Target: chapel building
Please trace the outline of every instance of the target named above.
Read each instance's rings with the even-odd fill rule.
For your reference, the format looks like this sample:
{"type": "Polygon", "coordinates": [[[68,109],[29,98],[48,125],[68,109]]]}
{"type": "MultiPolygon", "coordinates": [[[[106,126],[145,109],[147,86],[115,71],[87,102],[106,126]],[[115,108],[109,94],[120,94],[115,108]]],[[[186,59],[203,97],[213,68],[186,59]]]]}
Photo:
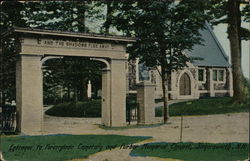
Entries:
{"type": "MultiPolygon", "coordinates": [[[[203,45],[194,45],[192,52],[187,52],[188,56],[193,57],[200,58],[202,59],[195,60],[191,63],[188,63],[186,68],[171,73],[170,80],[168,87],[169,91],[169,99],[196,99],[204,97],[234,96],[233,95],[232,70],[229,61],[228,57],[222,47],[208,23],[206,23],[206,28],[200,31],[203,39],[204,40],[203,45]]],[[[162,93],[161,80],[160,76],[156,70],[147,70],[147,66],[140,64],[138,58],[137,60],[133,60],[128,63],[128,87],[129,93],[136,93],[136,84],[145,81],[149,81],[155,85],[155,98],[162,98],[162,93]]]]}

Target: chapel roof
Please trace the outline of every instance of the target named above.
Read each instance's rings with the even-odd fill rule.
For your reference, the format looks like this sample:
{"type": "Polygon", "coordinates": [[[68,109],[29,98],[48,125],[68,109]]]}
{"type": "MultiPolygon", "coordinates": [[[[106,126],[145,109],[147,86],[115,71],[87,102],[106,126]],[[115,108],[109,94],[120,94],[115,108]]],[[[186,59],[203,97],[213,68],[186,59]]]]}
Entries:
{"type": "Polygon", "coordinates": [[[201,30],[200,32],[204,41],[201,43],[204,45],[194,45],[193,50],[187,53],[189,56],[193,57],[202,58],[198,60],[194,60],[193,64],[196,66],[200,66],[219,67],[229,67],[231,66],[229,62],[228,61],[228,57],[222,47],[217,38],[212,30],[212,29],[208,23],[206,23],[205,29],[201,30]]]}

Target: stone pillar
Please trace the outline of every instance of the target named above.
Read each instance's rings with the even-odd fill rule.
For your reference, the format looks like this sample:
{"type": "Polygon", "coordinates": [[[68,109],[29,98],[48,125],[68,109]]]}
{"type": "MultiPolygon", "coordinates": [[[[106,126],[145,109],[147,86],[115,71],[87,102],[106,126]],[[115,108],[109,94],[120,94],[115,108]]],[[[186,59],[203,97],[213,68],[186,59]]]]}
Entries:
{"type": "Polygon", "coordinates": [[[104,69],[102,72],[102,124],[106,126],[111,126],[111,118],[110,120],[111,115],[110,100],[111,96],[110,98],[110,88],[111,90],[110,81],[110,69],[104,69]]]}
{"type": "Polygon", "coordinates": [[[126,126],[126,80],[126,75],[125,64],[127,60],[128,59],[111,59],[110,66],[111,70],[110,85],[110,93],[111,97],[110,106],[110,126],[114,127],[125,126],[126,126]]]}
{"type": "Polygon", "coordinates": [[[229,87],[228,88],[230,97],[233,97],[233,93],[234,95],[233,90],[233,79],[232,68],[228,68],[228,74],[229,72],[228,78],[229,76],[228,81],[228,85],[229,87]]]}
{"type": "Polygon", "coordinates": [[[215,97],[214,87],[213,74],[213,70],[211,69],[209,69],[209,78],[208,83],[209,89],[210,97],[215,97]]]}
{"type": "Polygon", "coordinates": [[[154,123],[155,111],[154,112],[155,106],[155,101],[154,103],[155,95],[154,96],[155,89],[155,85],[150,82],[142,82],[137,85],[137,100],[139,104],[138,117],[138,124],[150,124],[154,123]]]}
{"type": "Polygon", "coordinates": [[[19,59],[16,64],[16,93],[17,115],[17,130],[22,133],[30,135],[37,134],[41,134],[43,125],[43,96],[42,77],[41,60],[41,56],[21,55],[19,59]]]}

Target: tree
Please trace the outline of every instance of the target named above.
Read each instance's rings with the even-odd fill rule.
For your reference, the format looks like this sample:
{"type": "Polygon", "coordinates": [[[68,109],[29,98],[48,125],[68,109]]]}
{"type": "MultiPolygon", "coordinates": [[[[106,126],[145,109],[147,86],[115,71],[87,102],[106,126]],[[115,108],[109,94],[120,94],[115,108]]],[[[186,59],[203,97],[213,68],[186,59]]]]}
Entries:
{"type": "MultiPolygon", "coordinates": [[[[70,1],[65,2],[61,1],[52,1],[22,2],[13,1],[11,2],[5,2],[1,3],[1,32],[2,32],[9,28],[14,26],[35,28],[42,29],[56,30],[78,32],[91,32],[86,26],[86,19],[94,14],[98,15],[99,11],[91,8],[93,2],[85,1],[82,2],[70,1]]],[[[90,79],[90,75],[95,76],[96,82],[100,84],[100,73],[94,69],[99,68],[100,64],[93,63],[97,66],[92,66],[93,62],[90,62],[89,58],[83,59],[75,59],[66,57],[59,61],[57,60],[49,61],[54,63],[44,62],[52,67],[48,71],[44,71],[44,87],[45,98],[52,97],[57,98],[56,94],[59,88],[68,88],[67,93],[70,93],[74,89],[75,100],[81,100],[87,96],[87,80],[82,79],[90,79]],[[65,71],[59,71],[55,68],[55,64],[65,71]],[[82,73],[75,73],[79,68],[82,73]],[[67,67],[64,70],[63,64],[67,67]],[[91,67],[93,68],[86,68],[91,67]]],[[[3,54],[1,54],[1,71],[0,75],[1,81],[1,85],[0,90],[2,94],[2,102],[5,102],[6,99],[11,101],[11,100],[15,99],[15,64],[16,58],[14,53],[18,53],[14,44],[15,42],[13,38],[8,38],[1,43],[4,49],[3,54]]],[[[68,94],[68,101],[70,98],[70,94],[68,94]]]]}
{"type": "Polygon", "coordinates": [[[232,69],[233,75],[233,88],[234,92],[233,101],[235,103],[242,103],[245,99],[243,80],[244,77],[242,73],[241,64],[241,41],[244,40],[250,40],[250,30],[241,26],[242,21],[242,17],[243,17],[243,21],[248,22],[250,21],[249,14],[250,16],[250,4],[244,1],[240,0],[224,0],[220,1],[214,0],[210,0],[208,4],[208,10],[211,17],[210,19],[212,20],[213,24],[225,23],[228,24],[228,30],[227,32],[229,36],[231,56],[232,69]],[[245,5],[242,10],[240,7],[240,3],[241,4],[245,5]],[[236,43],[236,40],[238,44],[234,44],[236,43]]]}
{"type": "MultiPolygon", "coordinates": [[[[1,43],[0,64],[0,100],[1,100],[0,104],[4,104],[13,100],[15,100],[15,64],[17,56],[18,49],[16,44],[17,42],[15,38],[16,37],[11,36],[9,37],[1,38],[1,43]]],[[[1,34],[7,30],[9,28],[13,26],[18,26],[23,27],[25,26],[25,22],[21,19],[20,11],[22,11],[24,7],[22,3],[15,1],[11,1],[13,2],[2,2],[0,5],[1,10],[0,11],[1,20],[0,25],[0,32],[1,34]]]]}
{"type": "Polygon", "coordinates": [[[147,66],[158,70],[160,77],[161,75],[164,104],[164,123],[167,123],[169,119],[168,98],[168,86],[171,72],[181,69],[187,66],[187,62],[193,60],[184,53],[192,50],[193,45],[201,43],[201,39],[199,29],[203,28],[205,23],[204,4],[202,1],[187,0],[177,3],[173,1],[157,1],[149,0],[147,1],[139,1],[135,3],[126,3],[121,6],[122,11],[117,17],[117,28],[123,30],[131,29],[129,34],[133,34],[136,38],[136,42],[129,46],[128,50],[130,54],[130,60],[137,57],[147,66]]]}
{"type": "MultiPolygon", "coordinates": [[[[91,32],[86,25],[86,19],[90,17],[99,13],[99,11],[94,9],[89,9],[93,6],[92,2],[82,1],[83,2],[66,1],[68,2],[57,1],[45,2],[30,2],[26,3],[26,10],[22,12],[28,26],[35,28],[55,30],[69,31],[78,32],[91,32]]],[[[53,60],[46,62],[46,67],[44,83],[45,94],[51,93],[53,88],[57,91],[55,87],[59,87],[64,89],[67,88],[68,97],[67,100],[71,100],[70,96],[71,90],[74,94],[74,98],[75,102],[79,100],[87,100],[87,83],[91,76],[95,79],[99,80],[100,74],[96,69],[100,69],[100,64],[92,61],[88,58],[81,58],[77,59],[70,57],[65,57],[60,60],[53,60]],[[52,82],[51,79],[58,80],[52,82]]]]}
{"type": "Polygon", "coordinates": [[[53,92],[58,91],[58,87],[64,92],[62,93],[67,93],[67,101],[72,100],[70,94],[72,90],[74,94],[73,97],[74,102],[85,100],[87,100],[87,86],[88,80],[95,80],[99,85],[101,82],[101,73],[100,69],[102,68],[102,64],[98,62],[92,61],[87,58],[63,57],[65,58],[57,59],[52,59],[45,62],[44,67],[45,67],[44,74],[44,82],[45,92],[48,96],[52,94],[51,92],[53,92]],[[56,87],[57,90],[53,91],[49,90],[52,89],[56,87]]]}
{"type": "Polygon", "coordinates": [[[238,22],[242,20],[239,20],[239,4],[238,0],[229,0],[228,3],[228,30],[230,45],[231,58],[232,64],[233,80],[234,92],[234,96],[233,98],[235,103],[242,103],[244,100],[244,92],[243,81],[242,77],[243,77],[241,69],[241,56],[240,43],[239,45],[240,39],[239,34],[240,30],[238,22]]]}

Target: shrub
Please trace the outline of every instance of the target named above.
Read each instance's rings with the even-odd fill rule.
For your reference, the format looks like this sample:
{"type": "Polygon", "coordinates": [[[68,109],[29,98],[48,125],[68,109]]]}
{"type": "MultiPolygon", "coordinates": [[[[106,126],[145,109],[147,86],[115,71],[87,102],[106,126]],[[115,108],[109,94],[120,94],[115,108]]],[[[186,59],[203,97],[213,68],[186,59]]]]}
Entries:
{"type": "Polygon", "coordinates": [[[155,117],[162,117],[163,115],[163,107],[159,106],[160,107],[156,107],[155,110],[155,117]]]}
{"type": "Polygon", "coordinates": [[[163,102],[164,101],[163,98],[156,98],[155,101],[155,103],[163,102]]]}
{"type": "Polygon", "coordinates": [[[48,115],[66,117],[101,117],[101,100],[90,100],[92,101],[81,102],[73,103],[75,102],[64,103],[58,104],[54,106],[45,112],[48,115]]]}
{"type": "MultiPolygon", "coordinates": [[[[54,106],[45,112],[45,114],[53,116],[68,117],[101,117],[101,99],[97,99],[99,100],[93,100],[82,102],[76,102],[78,103],[71,102],[58,104],[54,106]]],[[[127,97],[126,102],[126,109],[129,110],[137,108],[138,104],[136,102],[136,98],[133,94],[132,96],[127,97]]]]}

